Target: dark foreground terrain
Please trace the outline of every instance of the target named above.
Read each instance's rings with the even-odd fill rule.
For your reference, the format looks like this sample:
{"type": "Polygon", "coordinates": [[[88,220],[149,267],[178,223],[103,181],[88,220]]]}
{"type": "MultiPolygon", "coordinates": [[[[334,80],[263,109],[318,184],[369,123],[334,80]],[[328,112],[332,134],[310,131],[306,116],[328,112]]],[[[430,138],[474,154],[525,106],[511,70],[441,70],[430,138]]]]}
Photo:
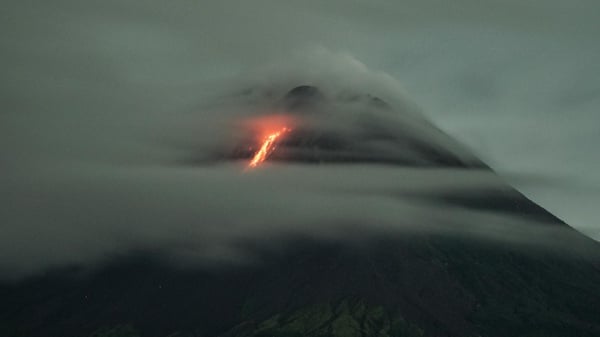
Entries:
{"type": "Polygon", "coordinates": [[[168,267],[155,259],[141,257],[110,265],[90,275],[81,275],[75,271],[61,271],[15,284],[5,284],[0,289],[0,336],[11,336],[244,336],[600,336],[600,268],[586,257],[560,257],[554,252],[517,250],[465,240],[426,236],[369,240],[370,244],[338,244],[306,241],[290,243],[285,250],[272,250],[263,254],[262,263],[244,266],[197,269],[193,271],[168,267]]]}

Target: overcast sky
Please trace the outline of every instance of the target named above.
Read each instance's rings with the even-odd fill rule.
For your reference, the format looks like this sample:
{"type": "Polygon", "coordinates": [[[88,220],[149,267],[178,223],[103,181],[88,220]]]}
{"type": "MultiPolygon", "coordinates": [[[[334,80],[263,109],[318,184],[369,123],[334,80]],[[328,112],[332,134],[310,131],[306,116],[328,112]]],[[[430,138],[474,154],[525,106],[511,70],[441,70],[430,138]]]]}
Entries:
{"type": "MultiPolygon", "coordinates": [[[[52,241],[51,250],[75,237],[79,242],[47,256],[47,246],[41,243],[28,260],[18,248],[8,250],[0,264],[2,268],[16,268],[6,260],[25,259],[24,274],[39,267],[39,256],[45,256],[44,266],[79,260],[70,253],[78,248],[96,258],[125,245],[145,248],[157,236],[165,237],[160,247],[178,244],[190,231],[184,222],[175,225],[179,230],[164,232],[158,220],[147,231],[139,230],[122,235],[121,228],[104,225],[124,218],[145,224],[148,214],[141,215],[145,203],[111,214],[100,214],[103,202],[118,208],[119,203],[109,197],[111,189],[130,203],[150,192],[149,205],[156,207],[165,197],[155,189],[161,186],[179,205],[163,205],[162,212],[186,213],[191,197],[205,199],[207,194],[180,193],[191,181],[216,187],[216,182],[233,179],[222,191],[256,187],[257,180],[245,181],[231,174],[232,167],[194,172],[162,169],[129,172],[122,164],[163,163],[186,156],[190,146],[207,146],[217,131],[213,119],[194,130],[193,113],[207,108],[205,99],[236,83],[268,82],[261,69],[269,68],[269,75],[281,64],[296,71],[307,68],[324,73],[317,79],[326,85],[348,85],[358,90],[372,90],[408,106],[416,104],[428,119],[474,152],[515,187],[572,226],[600,240],[597,207],[600,203],[600,156],[595,146],[600,140],[600,54],[600,2],[589,0],[518,0],[307,1],[203,1],[197,0],[149,1],[14,1],[4,6],[0,28],[4,74],[0,86],[3,108],[0,118],[0,168],[6,172],[0,181],[8,192],[3,196],[6,206],[0,213],[14,245],[52,241]],[[74,230],[73,224],[88,220],[92,213],[98,226],[74,230]],[[44,222],[64,229],[60,237],[50,227],[40,231],[36,224],[44,222]],[[308,54],[306,63],[292,64],[308,54]],[[76,213],[66,211],[68,205],[78,209],[76,213]],[[323,63],[313,55],[325,54],[323,63]]],[[[426,177],[410,171],[393,172],[376,168],[383,178],[406,174],[445,185],[448,171],[426,177]]],[[[495,214],[460,214],[468,222],[487,220],[491,226],[502,221],[495,214]]],[[[297,169],[309,186],[330,173],[326,169],[313,172],[297,169]]],[[[253,198],[243,194],[235,204],[239,214],[257,217],[243,205],[253,198]]],[[[412,214],[429,213],[424,205],[405,203],[412,214]]],[[[354,209],[356,199],[339,199],[339,209],[354,209]]],[[[498,183],[475,174],[471,179],[488,187],[498,183]]],[[[345,170],[339,183],[353,181],[358,172],[345,170]]],[[[326,219],[337,217],[311,203],[315,213],[326,219]]],[[[372,200],[373,210],[393,209],[383,201],[372,200]]],[[[307,188],[306,201],[324,190],[307,188]]],[[[367,219],[392,222],[397,218],[380,216],[367,219]]],[[[284,222],[284,228],[294,228],[295,222],[284,222]]],[[[387,189],[378,185],[377,193],[387,193],[387,189]]]]}

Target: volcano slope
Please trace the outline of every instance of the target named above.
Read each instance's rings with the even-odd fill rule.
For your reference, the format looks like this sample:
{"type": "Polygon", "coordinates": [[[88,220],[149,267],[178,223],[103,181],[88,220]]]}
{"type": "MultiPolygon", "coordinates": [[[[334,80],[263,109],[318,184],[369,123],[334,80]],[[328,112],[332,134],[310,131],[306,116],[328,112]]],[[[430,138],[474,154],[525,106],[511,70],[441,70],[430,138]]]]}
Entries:
{"type": "MultiPolygon", "coordinates": [[[[534,230],[523,229],[526,242],[545,241],[537,246],[448,232],[381,233],[357,229],[358,235],[348,240],[322,239],[290,234],[277,242],[266,245],[253,242],[240,243],[257,258],[253,263],[204,265],[193,267],[175,267],[155,252],[141,252],[117,258],[91,271],[78,267],[60,268],[16,282],[4,282],[0,288],[0,336],[109,336],[113,337],[220,336],[242,337],[259,336],[600,336],[600,245],[580,234],[509,186],[503,190],[482,190],[465,193],[441,193],[435,198],[453,207],[507,214],[539,223],[534,230]]],[[[436,168],[451,167],[457,170],[490,170],[482,163],[453,147],[433,145],[411,134],[385,134],[383,126],[367,120],[377,132],[353,132],[351,137],[338,130],[299,128],[272,153],[272,160],[313,165],[324,162],[365,163],[436,168]],[[370,145],[383,141],[397,145],[402,151],[374,152],[370,145]]],[[[301,86],[292,89],[277,102],[286,110],[309,115],[328,100],[317,87],[301,86]]],[[[347,100],[362,100],[373,109],[391,109],[388,103],[376,97],[350,95],[347,100]]],[[[220,156],[228,159],[250,158],[242,145],[220,156]]],[[[440,226],[455,226],[454,220],[449,219],[440,226]]]]}

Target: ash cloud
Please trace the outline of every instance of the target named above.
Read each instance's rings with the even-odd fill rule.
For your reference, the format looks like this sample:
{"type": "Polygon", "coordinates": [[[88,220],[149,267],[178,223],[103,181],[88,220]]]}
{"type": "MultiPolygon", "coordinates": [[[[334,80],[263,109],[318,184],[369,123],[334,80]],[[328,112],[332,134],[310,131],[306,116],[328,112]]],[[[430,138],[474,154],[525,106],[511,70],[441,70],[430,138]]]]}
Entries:
{"type": "Polygon", "coordinates": [[[388,75],[372,71],[349,55],[318,50],[222,82],[218,85],[198,90],[197,103],[175,108],[149,109],[156,101],[146,95],[147,101],[131,109],[110,111],[111,104],[125,106],[145,95],[123,96],[106,88],[101,94],[86,92],[74,98],[69,110],[45,115],[38,105],[37,113],[27,116],[14,114],[2,117],[12,126],[11,133],[3,135],[2,150],[12,155],[0,180],[4,192],[0,198],[2,226],[0,245],[0,278],[18,278],[56,267],[73,265],[92,266],[112,258],[136,252],[152,252],[197,264],[210,261],[233,262],[252,260],[252,253],[239,247],[248,242],[266,247],[298,236],[324,240],[357,240],[365,235],[446,234],[528,246],[568,246],[565,239],[576,233],[553,218],[537,218],[471,204],[451,201],[447,197],[506,194],[508,199],[522,197],[507,186],[492,172],[479,164],[471,154],[432,125],[405,96],[397,83],[388,75]],[[373,128],[385,137],[366,148],[349,148],[350,161],[339,162],[326,155],[319,164],[296,161],[289,157],[252,171],[244,171],[245,160],[230,155],[231,145],[244,140],[236,134],[235,121],[269,112],[279,106],[286,92],[298,85],[308,83],[320,89],[326,99],[326,105],[309,108],[311,126],[342,135],[344,139],[358,139],[373,128]],[[451,154],[461,165],[442,165],[427,158],[428,152],[410,151],[397,144],[413,139],[451,154]],[[364,161],[365,151],[375,157],[396,158],[402,157],[404,161],[364,161]],[[373,96],[387,105],[368,105],[373,96]],[[113,99],[100,104],[107,95],[113,99]]]}

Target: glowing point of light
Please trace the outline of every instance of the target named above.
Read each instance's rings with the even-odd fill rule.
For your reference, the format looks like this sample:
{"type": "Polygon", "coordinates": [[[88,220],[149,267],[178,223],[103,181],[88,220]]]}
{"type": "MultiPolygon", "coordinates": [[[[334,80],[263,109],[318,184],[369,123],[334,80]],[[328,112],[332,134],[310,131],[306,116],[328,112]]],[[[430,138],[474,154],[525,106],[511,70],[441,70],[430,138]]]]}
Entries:
{"type": "Polygon", "coordinates": [[[248,167],[252,168],[257,166],[266,160],[268,156],[272,151],[278,138],[283,134],[291,130],[285,127],[280,130],[267,135],[263,141],[262,145],[258,151],[257,151],[252,159],[248,165],[248,167]]]}

